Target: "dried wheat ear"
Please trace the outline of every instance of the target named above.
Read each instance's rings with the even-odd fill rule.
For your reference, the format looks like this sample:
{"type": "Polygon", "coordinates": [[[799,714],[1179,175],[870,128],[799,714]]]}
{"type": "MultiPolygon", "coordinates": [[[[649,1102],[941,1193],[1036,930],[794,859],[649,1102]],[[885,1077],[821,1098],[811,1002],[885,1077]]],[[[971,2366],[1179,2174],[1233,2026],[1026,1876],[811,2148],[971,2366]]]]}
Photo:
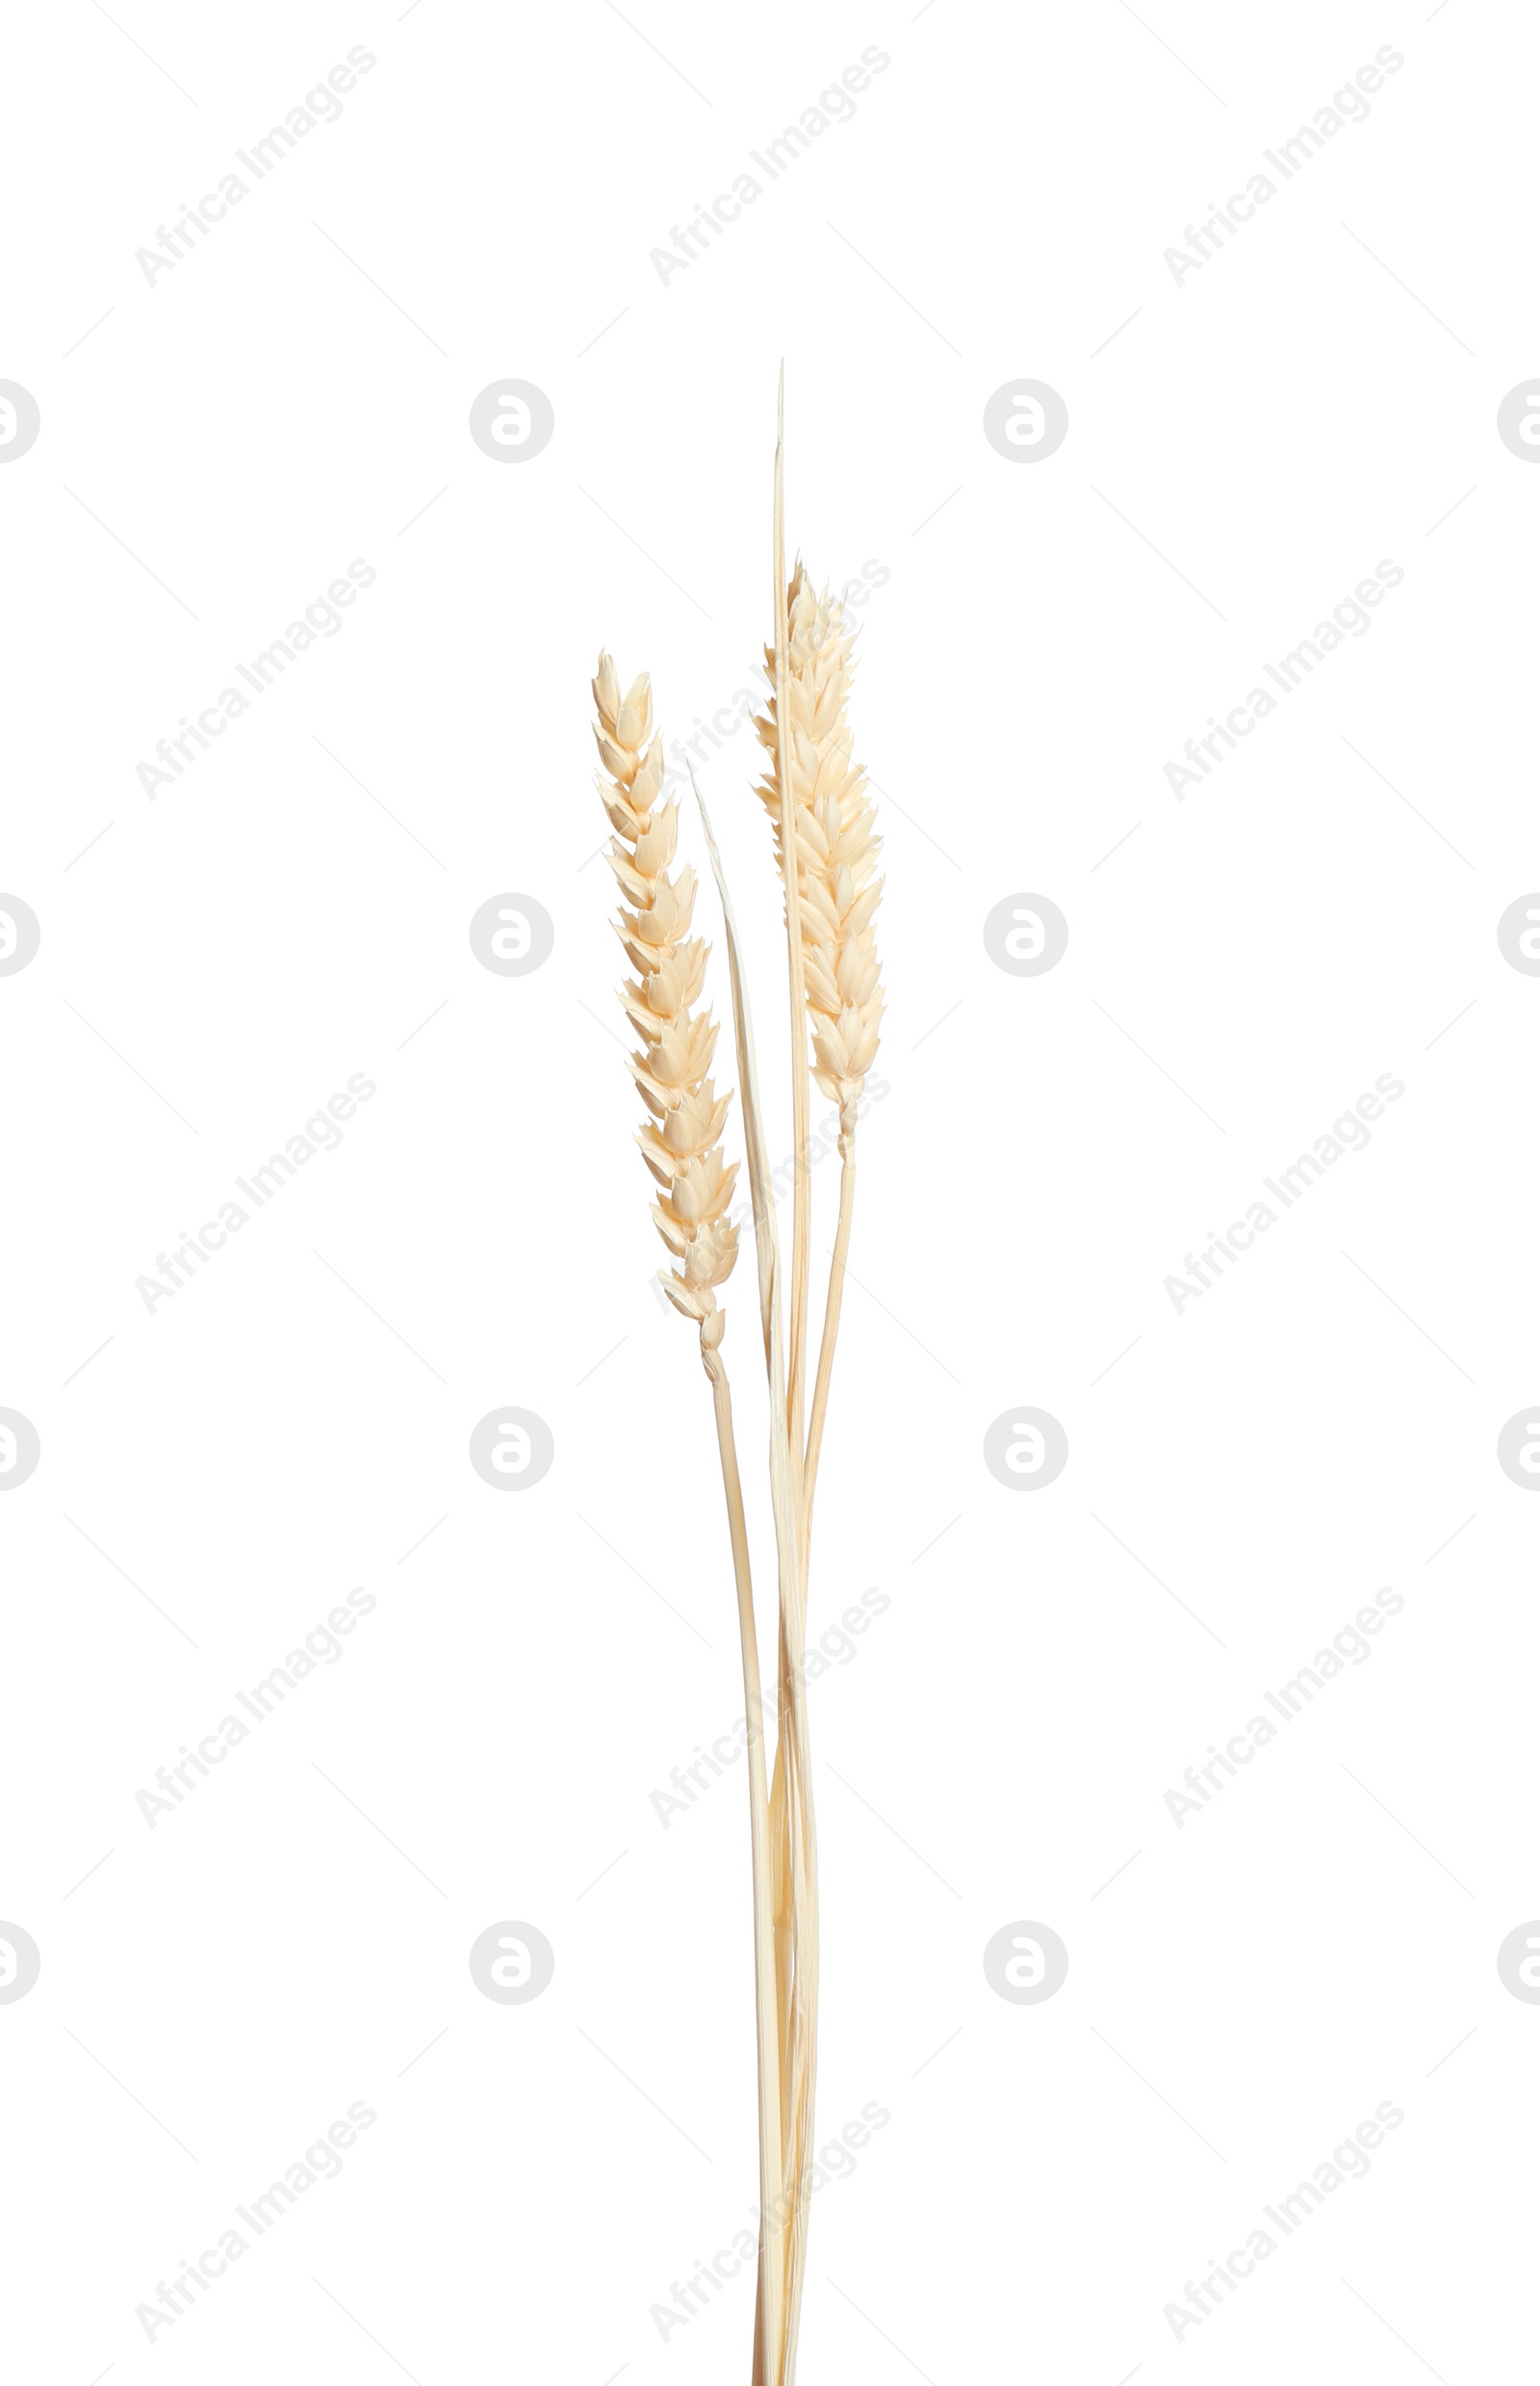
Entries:
{"type": "Polygon", "coordinates": [[[660,1276],[671,1301],[701,1325],[703,1349],[720,1343],[724,1322],[713,1289],[727,1280],[737,1256],[737,1233],[729,1216],[737,1166],[724,1161],[721,1140],[732,1092],[717,1096],[709,1072],[719,1031],[707,1013],[696,1013],[704,983],[709,945],[689,934],[696,889],[695,872],[687,865],[674,873],[679,813],[676,801],[659,801],[663,775],[662,741],[654,731],[650,677],[641,673],[623,697],[612,658],[603,653],[592,687],[599,717],[595,732],[604,775],[596,783],[614,834],[608,857],[626,902],[615,926],[635,976],[619,989],[622,1005],[642,1044],[629,1064],[650,1116],[636,1135],[646,1164],[662,1190],[652,1214],[677,1266],[660,1276]]]}
{"type": "MultiPolygon", "coordinates": [[[[814,1053],[813,1082],[839,1108],[842,1148],[853,1132],[863,1080],[875,1062],[884,1004],[872,924],[884,885],[875,873],[880,845],[863,768],[853,761],[845,707],[855,673],[853,630],[837,599],[817,593],[799,560],[788,590],[788,694],[790,786],[794,808],[804,982],[814,1053]]],[[[774,824],[778,860],[783,871],[777,704],[773,691],[756,728],[772,759],[757,790],[774,824]]],[[[774,690],[775,652],[765,649],[766,671],[774,690]]]]}

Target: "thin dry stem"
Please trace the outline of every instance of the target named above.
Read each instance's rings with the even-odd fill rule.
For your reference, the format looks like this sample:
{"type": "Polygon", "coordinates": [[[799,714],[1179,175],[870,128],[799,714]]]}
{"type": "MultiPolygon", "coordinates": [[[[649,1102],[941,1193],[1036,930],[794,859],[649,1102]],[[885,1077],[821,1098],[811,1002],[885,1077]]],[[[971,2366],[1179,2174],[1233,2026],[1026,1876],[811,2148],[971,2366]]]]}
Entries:
{"type": "MultiPolygon", "coordinates": [[[[787,2258],[786,2337],[782,2386],[793,2386],[808,2229],[808,2160],[813,2126],[816,2051],[817,1945],[817,1865],[804,1661],[807,1602],[807,1535],[803,1487],[804,1412],[810,1225],[808,1152],[809,1096],[803,941],[789,740],[778,742],[777,772],[783,853],[792,859],[784,870],[791,1042],[794,1172],[790,1333],[786,1408],[793,1498],[791,1547],[781,1553],[781,1704],[791,1724],[789,1753],[783,1729],[779,1739],[777,1771],[785,1783],[780,1814],[789,1851],[792,1952],[788,2048],[790,2082],[786,2165],[792,2201],[787,2258]]],[[[773,551],[777,713],[782,724],[789,718],[790,638],[784,561],[783,497],[783,365],[780,380],[774,482],[773,551]]]]}
{"type": "Polygon", "coordinates": [[[763,1709],[747,1529],[733,1431],[730,1385],[719,1347],[707,1354],[732,1550],[739,1616],[745,1712],[749,1722],[748,1760],[751,1823],[759,2123],[760,2222],[757,2319],[756,2378],[775,2381],[784,2335],[784,2279],[771,2222],[783,2200],[783,2078],[778,2041],[778,1997],[773,1911],[774,1883],[764,1750],[763,1709]]]}
{"type": "MultiPolygon", "coordinates": [[[[798,1492],[793,1476],[785,1385],[781,1261],[774,1197],[768,1168],[751,1014],[736,920],[708,816],[698,784],[695,789],[723,908],[765,1332],[769,1401],[769,1475],[778,1560],[778,1629],[779,1731],[770,1806],[772,1939],[777,2023],[776,2066],[780,2101],[782,2194],[778,2205],[762,2207],[762,2273],[774,2263],[781,2332],[763,2386],[783,2386],[786,2345],[785,2301],[789,2280],[788,2198],[796,2196],[795,2173],[788,2187],[787,2158],[797,2141],[792,2117],[792,2026],[796,1919],[806,1901],[805,1876],[787,1810],[788,1716],[786,1685],[788,1619],[797,1612],[798,1492]],[[766,2231],[773,2228],[775,2242],[765,2254],[766,2231]]],[[[765,2288],[762,2274],[756,2340],[763,2348],[765,2288]]]]}
{"type": "Polygon", "coordinates": [[[841,1310],[843,1284],[851,1231],[856,1181],[855,1138],[853,1130],[849,1140],[850,1147],[841,1161],[838,1216],[829,1279],[826,1309],[814,1390],[810,1406],[803,1488],[805,1538],[810,1543],[811,1520],[825,1418],[841,1310]]]}

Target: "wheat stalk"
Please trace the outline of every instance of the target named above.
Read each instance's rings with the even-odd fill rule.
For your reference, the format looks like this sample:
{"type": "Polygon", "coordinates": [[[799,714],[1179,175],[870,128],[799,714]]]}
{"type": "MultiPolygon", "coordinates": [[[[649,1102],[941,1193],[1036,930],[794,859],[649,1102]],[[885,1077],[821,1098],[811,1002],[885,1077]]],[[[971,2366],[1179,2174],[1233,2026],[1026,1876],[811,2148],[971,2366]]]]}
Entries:
{"type": "Polygon", "coordinates": [[[637,1139],[660,1191],[653,1214],[675,1265],[660,1278],[673,1304],[695,1321],[712,1392],[734,1570],[748,1717],[759,2100],[760,2230],[753,2386],[794,2386],[807,2247],[816,2073],[819,1897],[805,1668],[812,1505],[837,1332],[854,1201],[856,1126],[864,1079],[876,1056],[883,1003],[872,921],[882,889],[865,775],[851,763],[845,706],[853,678],[852,632],[836,601],[814,591],[799,561],[788,582],[784,565],[782,406],[778,403],[772,541],[774,641],[765,653],[773,698],[757,731],[770,759],[759,792],[774,824],[785,906],[795,1171],[788,1298],[783,1302],[782,1262],[739,938],[711,826],[696,786],[706,839],[722,900],[757,1260],[759,1304],[769,1392],[769,1478],[777,1550],[779,1720],[773,1779],[767,1788],[751,1561],[716,1292],[732,1270],[738,1246],[730,1208],[735,1172],[720,1142],[729,1106],[709,1076],[718,1029],[699,1009],[708,947],[690,934],[696,880],[687,866],[675,871],[678,808],[661,800],[662,759],[645,674],[624,695],[607,654],[595,679],[602,799],[615,834],[609,857],[624,897],[617,932],[635,973],[620,998],[640,1043],[629,1064],[648,1114],[637,1139]],[[811,1228],[808,1118],[812,1081],[838,1106],[841,1165],[839,1210],[811,1407],[806,1405],[811,1228]]]}
{"type": "MultiPolygon", "coordinates": [[[[785,2054],[789,2077],[785,2168],[795,2201],[787,2271],[787,2386],[794,2372],[807,2239],[807,2198],[802,2190],[813,2129],[817,1943],[816,1867],[803,1673],[808,1556],[813,1498],[838,1326],[854,1201],[857,1115],[865,1076],[877,1055],[883,994],[871,922],[883,888],[874,872],[878,848],[863,771],[852,763],[845,707],[853,677],[852,632],[836,601],[815,592],[799,559],[789,586],[783,578],[778,449],[776,642],[765,657],[774,696],[757,730],[771,759],[757,791],[772,820],[795,961],[791,975],[802,982],[802,1002],[793,997],[794,1083],[807,1083],[809,1028],[814,1082],[838,1105],[841,1167],[839,1208],[814,1392],[800,1466],[798,1605],[792,1617],[783,1614],[782,1684],[792,1717],[791,1740],[779,1743],[770,1808],[779,1914],[789,1897],[795,1912],[799,1867],[804,1877],[803,1910],[792,1934],[805,1993],[793,1999],[785,2054]]],[[[806,1115],[796,1134],[795,1233],[800,1243],[808,1231],[806,1115]]]]}
{"type": "MultiPolygon", "coordinates": [[[[599,718],[595,732],[604,772],[597,785],[614,833],[609,859],[625,898],[616,930],[637,976],[620,988],[620,1001],[641,1042],[629,1065],[649,1115],[637,1137],[647,1165],[662,1191],[652,1214],[677,1266],[659,1276],[674,1306],[698,1323],[703,1363],[711,1383],[738,1604],[748,1745],[758,2056],[761,2222],[755,2386],[780,2386],[784,2331],[784,2269],[773,2220],[783,2203],[783,2075],[778,2035],[774,1866],[763,1747],[763,1715],[748,1538],[722,1343],[726,1321],[714,1294],[735,1264],[738,1235],[728,1212],[737,1165],[725,1166],[720,1140],[729,1097],[717,1097],[709,1075],[717,1029],[694,1009],[704,985],[708,946],[689,936],[695,888],[693,870],[673,874],[679,807],[659,802],[663,769],[661,737],[654,735],[650,682],[643,673],[623,698],[612,660],[603,653],[592,687],[599,718]]],[[[764,1176],[756,1099],[749,1142],[757,1219],[764,1176]]],[[[749,1100],[740,1019],[740,1075],[749,1100]]]]}
{"type": "Polygon", "coordinates": [[[774,654],[765,651],[775,695],[756,728],[773,761],[757,790],[773,821],[778,861],[784,881],[788,845],[782,796],[783,756],[780,722],[788,722],[783,760],[790,786],[806,1006],[812,1042],[814,1082],[838,1108],[841,1170],[838,1220],[804,1466],[804,1530],[808,1533],[839,1315],[854,1203],[857,1116],[863,1085],[878,1051],[884,999],[872,923],[884,884],[875,874],[879,844],[863,769],[853,761],[845,706],[854,678],[854,632],[838,600],[815,591],[799,558],[787,594],[788,654],[783,695],[774,654]]]}
{"type": "MultiPolygon", "coordinates": [[[[783,2183],[789,2176],[793,2184],[762,2208],[755,2386],[781,2386],[789,2375],[787,2299],[790,2281],[790,2252],[800,2173],[786,2170],[793,2147],[792,1969],[798,1959],[798,1895],[795,1885],[786,1809],[787,1733],[791,1723],[785,1694],[787,1573],[795,1579],[800,1539],[787,1412],[780,1252],[774,1197],[765,1147],[750,1009],[734,913],[708,814],[692,768],[690,773],[722,904],[728,951],[759,1277],[770,1402],[769,1473],[783,1606],[779,1643],[782,1658],[775,1794],[767,1815],[771,1890],[770,1942],[778,2033],[775,2049],[778,2082],[777,2108],[783,2119],[776,2148],[783,2183]],[[760,2369],[774,2329],[777,2341],[773,2365],[760,2369]]],[[[761,2075],[761,2130],[768,2108],[761,2075]]]]}
{"type": "MultiPolygon", "coordinates": [[[[791,1533],[778,1535],[780,1573],[779,1693],[784,1723],[778,1736],[770,1807],[776,1898],[778,1986],[781,2000],[784,2116],[783,2163],[788,2208],[785,2243],[785,2338],[782,2386],[792,2386],[796,2368],[802,2290],[806,2264],[815,2092],[818,1976],[818,1870],[805,1662],[808,1524],[805,1492],[804,1412],[810,1240],[810,1189],[808,1158],[809,1090],[805,1008],[804,946],[798,873],[783,873],[787,944],[794,1167],[792,1254],[786,1410],[794,1516],[791,1533]]],[[[783,365],[778,395],[772,526],[773,672],[781,719],[787,716],[791,658],[784,556],[783,365]]],[[[789,755],[779,753],[775,776],[778,821],[786,846],[792,846],[795,797],[789,755]]]]}

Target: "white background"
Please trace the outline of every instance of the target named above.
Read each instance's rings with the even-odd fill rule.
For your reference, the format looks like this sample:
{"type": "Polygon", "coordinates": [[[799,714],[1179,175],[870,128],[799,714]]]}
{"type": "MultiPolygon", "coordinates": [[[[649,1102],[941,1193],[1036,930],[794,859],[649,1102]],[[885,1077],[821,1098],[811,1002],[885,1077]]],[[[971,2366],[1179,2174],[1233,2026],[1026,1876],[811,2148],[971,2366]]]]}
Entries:
{"type": "MultiPolygon", "coordinates": [[[[1,473],[6,887],[41,920],[38,959],[0,984],[8,1159],[0,1398],[38,1425],[41,1464],[1,1505],[6,1835],[0,1911],[41,1947],[38,1987],[0,2012],[14,2373],[44,2386],[124,2379],[746,2379],[752,2278],[664,2337],[650,2310],[744,2227],[756,2187],[748,1844],[741,1766],[665,1830],[649,1798],[740,1711],[732,1586],[706,1393],[689,1327],[662,1310],[618,1020],[586,684],[600,644],[653,675],[665,736],[732,703],[767,635],[774,378],[786,358],[788,531],[820,579],[887,571],[864,605],[854,737],[883,794],[886,1097],[870,1112],[814,1552],[813,1632],[874,1584],[891,1605],[811,1693],[825,1897],[820,2142],[875,2100],[891,2119],[814,2206],[802,2379],[866,2380],[1496,2379],[1530,2331],[1536,2012],[1499,1982],[1498,1943],[1540,1909],[1533,1842],[1534,1508],[1496,1465],[1498,1430],[1534,1392],[1535,984],[1499,955],[1497,917],[1540,880],[1532,743],[1537,475],[1498,441],[1498,402],[1538,361],[1531,237],[1536,26],[1518,7],[927,7],[498,9],[467,0],[233,11],[68,0],[13,24],[4,130],[9,286],[0,371],[37,397],[42,434],[1,473]],[[345,1649],[152,1831],[135,1798],[357,1583],[379,1603],[345,1649]],[[1178,1831],[1164,1797],[1387,1583],[1405,1609],[1248,1770],[1178,1831]],[[134,2313],[358,2098],[378,2116],[345,2162],[150,2346],[134,2313]],[[1405,579],[1307,683],[1179,803],[1164,769],[1385,557],[1405,579]],[[152,802],[135,770],[357,557],[377,577],[326,637],[152,802]],[[1373,2161],[1179,2345],[1163,2311],[1388,2098],[1406,2117],[1373,2161]],[[135,1282],[359,1071],[378,1093],[192,1282],[148,1314],[135,1282]],[[1405,1095],[1218,1285],[1177,1313],[1162,1284],[1387,1071],[1405,1095]],[[1177,284],[1162,254],[1387,44],[1404,65],[1219,255],[1177,284]],[[346,105],[151,283],[134,254],[360,43],[376,59],[346,105]],[[889,65],[706,253],[663,283],[648,255],[872,44],[889,65]],[[555,1466],[517,1498],[472,1473],[467,1437],[499,1401],[549,1421],[555,1466]],[[1063,908],[1069,950],[1046,977],[1006,976],[983,949],[988,911],[1024,889],[1063,908]],[[1064,1422],[1069,1465],[1031,1498],[985,1471],[986,1427],[1023,1401],[1064,1422]],[[549,393],[554,438],[514,469],[471,443],[470,402],[500,373],[549,393]],[[985,400],[1023,373],[1063,393],[1069,437],[1028,469],[985,443],[985,400]],[[553,1985],[516,2009],[476,1993],[470,1942],[511,1916],[554,1945],[553,1985]],[[1024,1916],[1063,1936],[1068,1982],[1038,2008],[990,1992],[984,1943],[1024,1916]],[[470,915],[509,889],[552,914],[553,957],[519,980],[476,964],[470,915]]],[[[749,936],[777,1150],[786,1149],[776,889],[746,730],[703,770],[749,936]]],[[[751,1266],[742,1266],[727,1329],[773,1642],[751,1266]]]]}

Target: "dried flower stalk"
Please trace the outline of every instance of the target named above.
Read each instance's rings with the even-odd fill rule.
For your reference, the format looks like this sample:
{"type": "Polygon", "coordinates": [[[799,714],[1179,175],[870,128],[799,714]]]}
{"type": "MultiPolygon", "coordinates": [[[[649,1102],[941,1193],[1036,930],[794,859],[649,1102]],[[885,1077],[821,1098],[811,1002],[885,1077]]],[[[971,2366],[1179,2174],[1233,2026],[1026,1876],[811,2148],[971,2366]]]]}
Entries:
{"type": "Polygon", "coordinates": [[[695,1321],[713,1398],[736,1586],[747,1716],[759,2092],[760,2233],[753,2386],[793,2386],[807,2248],[814,2107],[818,1963],[817,1865],[805,1669],[811,1517],[853,1214],[857,1108],[878,1047],[883,998],[871,922],[882,891],[865,774],[851,762],[845,707],[854,674],[851,631],[836,602],[816,594],[800,562],[788,583],[784,564],[782,441],[779,405],[773,520],[774,644],[765,651],[773,699],[757,730],[770,760],[759,793],[773,820],[786,917],[795,1164],[789,1292],[786,1301],[739,936],[704,800],[702,823],[723,903],[770,1400],[769,1476],[777,1549],[779,1723],[773,1778],[767,1786],[751,1559],[716,1293],[734,1268],[738,1242],[730,1208],[737,1165],[725,1162],[721,1139],[730,1104],[709,1076],[718,1029],[699,1006],[709,948],[691,935],[695,873],[675,867],[679,808],[661,800],[662,757],[646,674],[623,695],[612,661],[603,654],[594,682],[603,801],[615,834],[609,857],[624,897],[617,932],[635,974],[620,992],[640,1045],[629,1064],[648,1114],[637,1139],[660,1192],[652,1213],[675,1265],[660,1278],[673,1304],[695,1321]],[[811,1219],[808,1157],[809,1085],[838,1104],[841,1163],[839,1211],[811,1408],[807,1407],[811,1219]]]}

